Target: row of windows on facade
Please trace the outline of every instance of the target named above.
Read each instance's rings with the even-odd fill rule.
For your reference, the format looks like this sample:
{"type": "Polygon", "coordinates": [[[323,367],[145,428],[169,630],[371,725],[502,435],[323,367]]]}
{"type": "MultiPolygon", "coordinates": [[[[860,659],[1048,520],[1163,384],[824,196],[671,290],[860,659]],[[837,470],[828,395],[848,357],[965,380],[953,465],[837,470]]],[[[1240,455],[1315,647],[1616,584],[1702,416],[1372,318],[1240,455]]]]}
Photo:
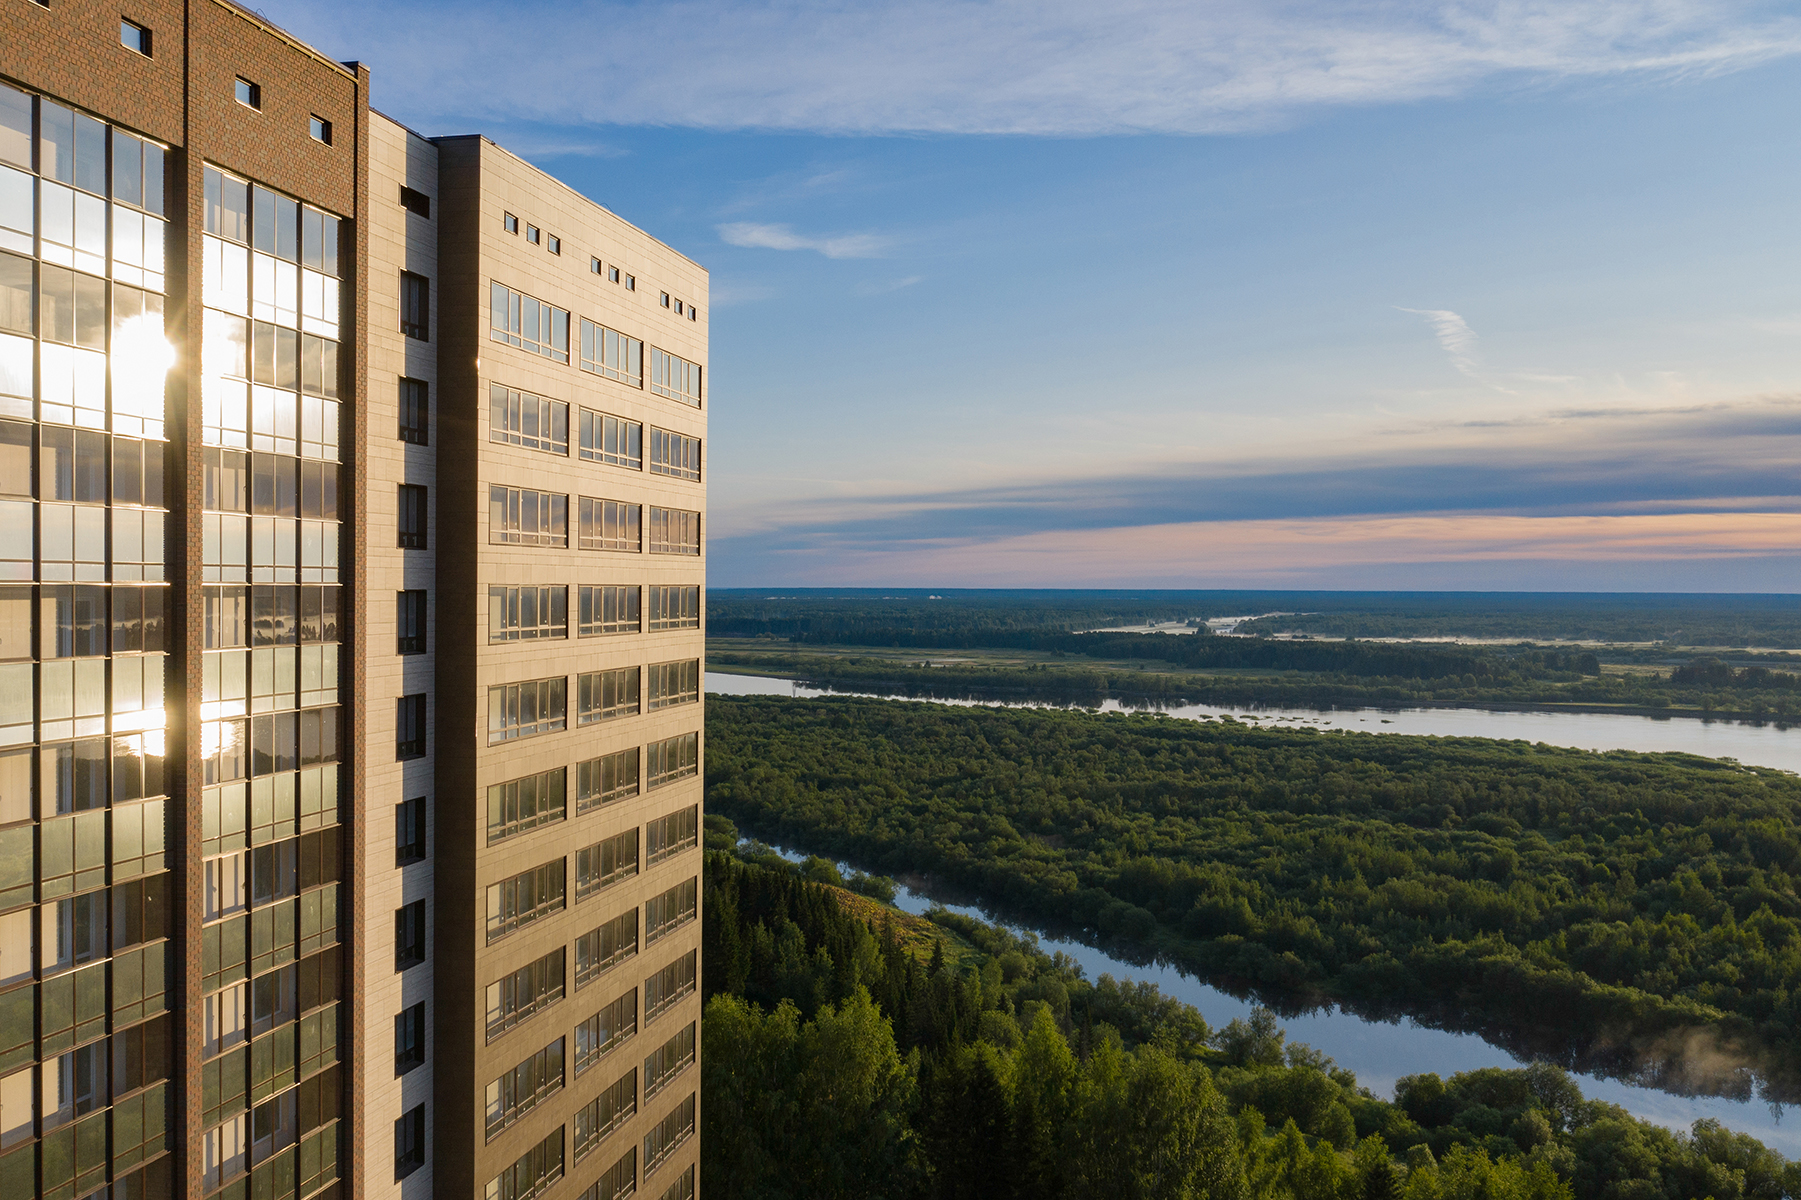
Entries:
{"type": "MultiPolygon", "coordinates": [[[[491,944],[565,908],[568,858],[564,856],[487,887],[487,942],[491,944]]],[[[653,865],[646,854],[641,865],[638,828],[634,827],[575,853],[576,902],[580,903],[639,873],[641,866],[653,865]]],[[[692,881],[646,903],[646,945],[693,916],[692,881]]],[[[645,827],[646,845],[650,844],[652,832],[678,840],[661,844],[658,861],[692,847],[696,841],[682,834],[684,814],[680,811],[645,827]]]]}
{"type": "MultiPolygon", "coordinates": [[[[651,1051],[641,1066],[630,1068],[575,1114],[575,1153],[578,1160],[639,1111],[640,1101],[647,1103],[677,1079],[695,1060],[695,1023],[690,1023],[651,1051]],[[642,1078],[642,1099],[638,1089],[642,1078]]],[[[561,1035],[486,1085],[484,1097],[484,1133],[488,1142],[562,1091],[568,1082],[568,1038],[561,1035]]],[[[692,951],[658,975],[685,976],[688,992],[692,992],[697,954],[692,951]]],[[[585,1065],[592,1067],[599,1059],[592,1056],[585,1065]]],[[[645,984],[663,982],[657,976],[645,984]]]]}
{"type": "MultiPolygon", "coordinates": [[[[599,256],[590,256],[590,273],[601,275],[611,283],[620,284],[628,291],[636,292],[636,278],[618,265],[604,263],[599,256]]],[[[525,240],[530,244],[543,246],[552,255],[560,256],[563,251],[559,235],[546,233],[534,224],[526,221],[523,225],[525,240]]],[[[698,320],[698,307],[678,299],[673,299],[673,310],[677,316],[685,315],[691,320],[698,320]]],[[[521,230],[521,219],[513,213],[503,211],[502,224],[504,232],[517,236],[521,230]]],[[[661,292],[660,297],[661,306],[672,308],[672,299],[669,292],[661,292]]],[[[429,216],[429,202],[422,215],[429,216]]],[[[403,188],[403,205],[406,201],[404,193],[412,189],[403,188]]]]}
{"type": "MultiPolygon", "coordinates": [[[[565,1128],[560,1126],[487,1185],[482,1200],[531,1200],[564,1179],[565,1128]]],[[[648,1187],[651,1177],[694,1135],[696,1096],[691,1093],[652,1128],[643,1139],[642,1182],[648,1187]]],[[[582,1192],[579,1200],[619,1200],[636,1192],[640,1181],[638,1147],[633,1147],[582,1192]]],[[[691,1200],[695,1193],[692,1166],[668,1185],[660,1200],[691,1200]]]]}
{"type": "MultiPolygon", "coordinates": [[[[567,676],[497,686],[489,688],[489,745],[567,729],[567,676]]],[[[577,674],[577,726],[582,726],[641,712],[640,668],[632,667],[577,674]]],[[[700,675],[697,659],[656,665],[649,670],[642,697],[644,711],[699,701],[700,675]]]]}
{"type": "MultiPolygon", "coordinates": [[[[698,585],[584,585],[576,587],[576,632],[580,637],[694,628],[700,627],[700,589],[698,585]]],[[[568,587],[561,585],[530,587],[490,586],[488,631],[490,643],[565,638],[569,635],[568,587]]],[[[410,615],[409,602],[401,600],[403,619],[410,615]]],[[[424,649],[422,637],[412,643],[415,649],[424,649]]]]}
{"type": "MultiPolygon", "coordinates": [[[[577,547],[586,550],[614,550],[698,556],[701,552],[700,512],[590,497],[577,497],[577,547]]],[[[489,543],[500,544],[569,547],[569,495],[495,485],[489,488],[489,543]]],[[[429,493],[425,485],[399,484],[397,500],[397,542],[401,548],[428,549],[429,493]]]]}
{"type": "Polygon", "coordinates": [[[161,217],[165,212],[165,148],[49,99],[0,83],[0,162],[15,165],[44,178],[97,196],[106,197],[161,217]]]}
{"type": "MultiPolygon", "coordinates": [[[[570,404],[493,383],[490,390],[490,441],[568,456],[570,446],[570,404]]],[[[580,407],[577,424],[579,458],[643,471],[645,467],[643,423],[580,407]]],[[[650,430],[649,473],[696,481],[701,478],[701,439],[653,426],[650,430]]]]}
{"type": "MultiPolygon", "coordinates": [[[[570,312],[515,290],[497,281],[491,281],[490,294],[490,339],[566,364],[570,362],[570,312]]],[[[579,318],[580,369],[639,388],[644,388],[644,342],[586,318],[579,318]]],[[[654,346],[650,348],[649,391],[697,408],[702,406],[702,366],[654,346]]],[[[402,330],[411,337],[429,337],[429,286],[423,277],[402,273],[402,330]]]]}

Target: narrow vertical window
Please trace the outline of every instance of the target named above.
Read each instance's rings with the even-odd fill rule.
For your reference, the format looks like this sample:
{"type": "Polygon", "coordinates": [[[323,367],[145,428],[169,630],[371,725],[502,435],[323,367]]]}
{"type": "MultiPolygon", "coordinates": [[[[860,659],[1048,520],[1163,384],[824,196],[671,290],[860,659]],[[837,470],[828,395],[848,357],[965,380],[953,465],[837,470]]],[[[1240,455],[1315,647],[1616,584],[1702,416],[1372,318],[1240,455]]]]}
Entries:
{"type": "Polygon", "coordinates": [[[426,1155],[425,1140],[425,1110],[422,1104],[412,1109],[395,1122],[396,1179],[403,1179],[424,1165],[426,1155]]]}
{"type": "Polygon", "coordinates": [[[429,445],[429,388],[426,381],[402,377],[399,381],[399,440],[418,445],[429,445]]]}
{"type": "Polygon", "coordinates": [[[424,486],[400,484],[398,488],[398,546],[402,548],[414,548],[423,549],[427,547],[427,490],[424,486]]]}
{"type": "Polygon", "coordinates": [[[402,971],[424,962],[426,957],[426,935],[425,902],[422,898],[396,910],[396,969],[402,971]]]}
{"type": "Polygon", "coordinates": [[[402,654],[424,653],[426,646],[426,592],[422,589],[397,592],[397,653],[402,654]]]}
{"type": "Polygon", "coordinates": [[[421,1002],[411,1006],[398,1015],[395,1022],[395,1074],[402,1075],[425,1062],[425,1003],[421,1002]]]}
{"type": "Polygon", "coordinates": [[[400,328],[404,335],[423,341],[429,341],[429,281],[423,276],[402,270],[400,278],[400,328]]]}
{"type": "Polygon", "coordinates": [[[518,231],[518,219],[514,214],[507,213],[503,215],[503,227],[506,233],[517,235],[518,231]]]}
{"type": "Polygon", "coordinates": [[[415,797],[396,806],[396,866],[402,866],[421,861],[427,857],[426,802],[425,797],[415,797]]]}
{"type": "Polygon", "coordinates": [[[423,756],[426,751],[426,694],[416,694],[399,698],[397,713],[397,759],[404,760],[423,756]]]}

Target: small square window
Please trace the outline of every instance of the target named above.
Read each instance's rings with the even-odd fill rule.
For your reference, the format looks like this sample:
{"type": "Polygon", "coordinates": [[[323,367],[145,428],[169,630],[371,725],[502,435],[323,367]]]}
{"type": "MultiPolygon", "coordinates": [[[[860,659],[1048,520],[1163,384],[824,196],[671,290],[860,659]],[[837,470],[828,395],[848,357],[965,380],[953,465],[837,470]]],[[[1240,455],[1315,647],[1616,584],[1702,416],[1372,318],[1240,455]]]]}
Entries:
{"type": "Polygon", "coordinates": [[[151,57],[151,32],[148,28],[128,20],[121,20],[121,42],[123,46],[147,57],[151,57]]]}
{"type": "Polygon", "coordinates": [[[260,110],[261,102],[260,85],[247,80],[242,77],[237,77],[235,81],[235,95],[238,102],[252,109],[260,110]]]}
{"type": "Polygon", "coordinates": [[[625,276],[624,286],[628,290],[635,290],[635,277],[629,274],[625,276]]]}
{"type": "Polygon", "coordinates": [[[608,267],[608,278],[610,282],[616,283],[620,282],[620,269],[616,266],[608,267]]]}
{"type": "Polygon", "coordinates": [[[684,314],[684,304],[681,300],[676,299],[673,304],[675,314],[679,316],[684,314]]]}
{"type": "Polygon", "coordinates": [[[535,226],[528,224],[526,227],[526,240],[532,244],[539,244],[541,236],[540,230],[535,226]]]}
{"type": "Polygon", "coordinates": [[[688,310],[688,318],[692,321],[697,320],[697,309],[690,303],[688,310]]]}
{"type": "Polygon", "coordinates": [[[661,305],[666,308],[671,307],[671,298],[670,294],[666,292],[661,292],[660,297],[661,305]]]}
{"type": "Polygon", "coordinates": [[[547,237],[547,250],[554,255],[560,255],[561,247],[560,238],[554,234],[547,237]]]}
{"type": "Polygon", "coordinates": [[[332,122],[312,115],[309,119],[309,129],[310,135],[313,139],[326,145],[332,145],[332,122]]]}
{"type": "Polygon", "coordinates": [[[512,214],[508,213],[503,215],[503,226],[506,232],[515,235],[518,233],[518,218],[512,214]]]}
{"type": "Polygon", "coordinates": [[[591,257],[591,263],[590,268],[592,273],[599,274],[602,272],[602,263],[600,259],[596,257],[591,257]]]}

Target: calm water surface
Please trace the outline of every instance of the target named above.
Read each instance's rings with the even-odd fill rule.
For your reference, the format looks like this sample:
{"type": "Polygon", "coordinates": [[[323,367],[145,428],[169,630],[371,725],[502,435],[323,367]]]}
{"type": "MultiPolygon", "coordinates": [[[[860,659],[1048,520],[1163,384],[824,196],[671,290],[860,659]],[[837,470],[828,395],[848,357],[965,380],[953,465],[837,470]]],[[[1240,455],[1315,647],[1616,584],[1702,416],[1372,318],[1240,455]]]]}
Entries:
{"type": "MultiPolygon", "coordinates": [[[[1308,727],[1366,732],[1517,739],[1592,750],[1676,751],[1801,772],[1801,730],[1681,718],[1664,719],[1618,715],[1437,709],[1293,711],[1188,705],[1160,710],[1172,716],[1200,720],[1227,716],[1271,727],[1308,727]]],[[[1333,1057],[1379,1095],[1388,1096],[1400,1076],[1431,1071],[1443,1075],[1488,1066],[1514,1067],[1519,1060],[1477,1035],[1452,1033],[1407,1022],[1372,1021],[1331,1006],[1283,1022],[1290,1038],[1310,1044],[1333,1057]]],[[[1642,1118],[1682,1129],[1705,1117],[1754,1136],[1790,1157],[1801,1157],[1801,1120],[1757,1101],[1741,1102],[1714,1097],[1689,1098],[1594,1076],[1577,1075],[1585,1095],[1617,1104],[1642,1118]]],[[[1118,979],[1155,983],[1166,993],[1198,1007],[1215,1028],[1250,1012],[1251,1003],[1212,987],[1172,967],[1126,963],[1085,944],[1037,935],[1046,953],[1061,951],[1080,963],[1091,980],[1105,973],[1118,979]]],[[[705,687],[714,694],[794,696],[863,695],[894,699],[917,699],[871,692],[832,691],[780,679],[708,673],[705,687]]],[[[899,888],[897,904],[908,912],[922,913],[935,902],[930,884],[899,888]]],[[[1020,928],[975,906],[946,903],[945,907],[996,924],[1020,928]]],[[[1107,700],[1102,711],[1133,711],[1107,700]]],[[[926,701],[973,705],[980,700],[926,701]]],[[[801,858],[791,847],[782,849],[788,857],[801,858]]]]}

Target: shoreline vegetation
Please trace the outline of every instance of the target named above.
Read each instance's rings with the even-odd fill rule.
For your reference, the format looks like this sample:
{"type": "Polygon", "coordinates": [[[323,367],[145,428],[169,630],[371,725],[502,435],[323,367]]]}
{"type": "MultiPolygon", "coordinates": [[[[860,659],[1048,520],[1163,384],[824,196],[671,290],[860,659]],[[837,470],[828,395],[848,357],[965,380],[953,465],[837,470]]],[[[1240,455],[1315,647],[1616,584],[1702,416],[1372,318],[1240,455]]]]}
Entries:
{"type": "Polygon", "coordinates": [[[1801,1094],[1796,1004],[1801,1003],[1800,778],[1708,760],[1400,735],[1333,734],[1042,709],[943,708],[874,700],[710,696],[708,808],[775,839],[894,873],[930,873],[1042,928],[1075,930],[1129,960],[1165,959],[1208,979],[1300,1004],[1325,997],[1368,1015],[1416,1014],[1429,1024],[1481,1033],[1517,1052],[1673,1090],[1744,1096],[1757,1081],[1766,1100],[1791,1103],[1801,1094]]]}
{"type": "Polygon", "coordinates": [[[714,812],[707,815],[704,913],[703,1187],[710,1194],[749,1198],[880,1197],[886,1200],[1206,1196],[1214,1200],[1568,1200],[1583,1198],[1774,1200],[1801,1195],[1801,1165],[1709,1120],[1675,1132],[1585,1097],[1563,1071],[1549,1065],[1403,1077],[1392,1100],[1376,1096],[1330,1059],[1287,1038],[1266,1008],[1214,1030],[1201,1012],[1146,985],[1089,979],[1065,955],[1044,955],[1036,941],[938,908],[922,918],[891,908],[892,881],[858,875],[847,880],[824,858],[791,865],[714,812]]]}

